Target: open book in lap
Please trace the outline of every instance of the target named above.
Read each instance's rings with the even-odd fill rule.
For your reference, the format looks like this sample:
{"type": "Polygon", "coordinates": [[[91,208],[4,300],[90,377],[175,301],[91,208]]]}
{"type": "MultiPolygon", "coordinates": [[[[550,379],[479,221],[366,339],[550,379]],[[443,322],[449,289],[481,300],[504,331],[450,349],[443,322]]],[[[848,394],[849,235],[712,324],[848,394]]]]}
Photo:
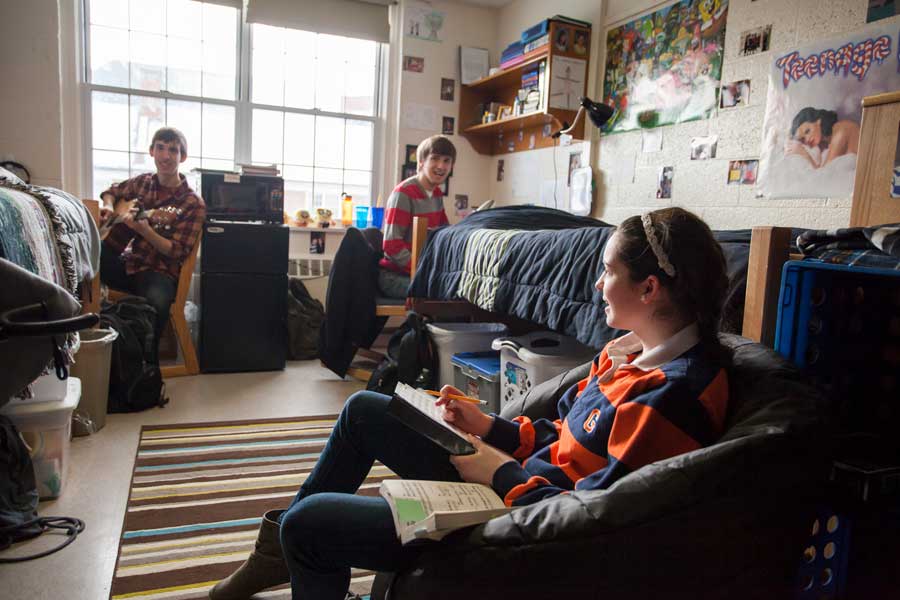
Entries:
{"type": "Polygon", "coordinates": [[[379,492],[387,501],[391,510],[396,530],[402,544],[418,539],[439,540],[456,529],[482,523],[511,510],[491,488],[482,484],[415,480],[386,480],[381,483],[379,492]]]}
{"type": "Polygon", "coordinates": [[[404,424],[445,449],[453,455],[464,455],[473,454],[475,450],[471,443],[467,440],[465,432],[445,421],[442,416],[443,409],[434,405],[436,399],[403,383],[398,383],[393,397],[388,407],[388,414],[399,420],[404,424]]]}

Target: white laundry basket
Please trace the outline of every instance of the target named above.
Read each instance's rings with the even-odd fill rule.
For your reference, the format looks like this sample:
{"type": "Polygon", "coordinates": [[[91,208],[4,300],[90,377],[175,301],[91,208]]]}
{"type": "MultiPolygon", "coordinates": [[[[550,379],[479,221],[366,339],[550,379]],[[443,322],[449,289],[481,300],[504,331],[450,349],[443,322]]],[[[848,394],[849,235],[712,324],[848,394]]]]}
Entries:
{"type": "Polygon", "coordinates": [[[501,409],[509,402],[521,399],[533,387],[567,370],[587,362],[592,359],[597,352],[574,339],[552,331],[538,331],[520,337],[500,338],[493,341],[492,348],[501,351],[501,409]]]}

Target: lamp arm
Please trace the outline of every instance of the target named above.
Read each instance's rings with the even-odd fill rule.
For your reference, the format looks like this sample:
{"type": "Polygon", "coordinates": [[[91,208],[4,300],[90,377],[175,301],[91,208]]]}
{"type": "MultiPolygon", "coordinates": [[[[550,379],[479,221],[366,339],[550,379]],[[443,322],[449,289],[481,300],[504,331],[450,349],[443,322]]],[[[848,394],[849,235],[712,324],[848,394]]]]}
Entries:
{"type": "Polygon", "coordinates": [[[555,133],[550,137],[557,138],[564,134],[568,134],[574,130],[583,116],[585,108],[582,104],[579,108],[575,118],[572,125],[565,129],[559,131],[555,133]]]}

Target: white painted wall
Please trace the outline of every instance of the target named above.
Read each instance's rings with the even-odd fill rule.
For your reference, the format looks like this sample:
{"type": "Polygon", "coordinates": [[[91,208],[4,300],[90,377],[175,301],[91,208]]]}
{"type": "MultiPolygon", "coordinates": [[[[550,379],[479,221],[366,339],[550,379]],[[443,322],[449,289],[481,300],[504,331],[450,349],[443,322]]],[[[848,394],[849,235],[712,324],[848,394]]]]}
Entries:
{"type": "Polygon", "coordinates": [[[62,187],[62,166],[61,149],[62,143],[59,41],[59,20],[57,0],[4,0],[0,5],[0,71],[3,75],[0,96],[0,160],[14,160],[28,166],[34,183],[56,187],[62,187]]]}
{"type": "MultiPolygon", "coordinates": [[[[755,186],[727,186],[726,181],[728,160],[759,157],[770,64],[783,50],[857,29],[865,24],[868,0],[730,0],[723,71],[723,83],[748,78],[751,82],[750,106],[720,111],[708,120],[662,127],[663,145],[661,152],[644,154],[640,151],[641,131],[605,136],[600,142],[597,179],[600,187],[593,214],[614,224],[633,214],[664,206],[679,205],[696,211],[715,229],[744,228],[759,225],[779,225],[818,228],[840,227],[848,225],[851,203],[850,198],[768,200],[755,197],[755,186]],[[770,51],[749,57],[738,57],[740,33],[767,24],[773,25],[770,51]],[[689,161],[689,146],[691,137],[714,134],[719,136],[717,158],[709,161],[689,161]],[[614,183],[610,175],[615,157],[624,152],[638,152],[634,183],[614,183]],[[658,201],[655,197],[658,169],[669,164],[675,167],[672,199],[658,201]]],[[[609,0],[607,25],[616,25],[664,4],[650,1],[609,0]]]]}
{"type": "MultiPolygon", "coordinates": [[[[457,220],[453,203],[455,194],[468,194],[470,205],[479,205],[490,197],[488,184],[491,165],[490,157],[478,154],[464,137],[458,135],[460,86],[459,81],[459,46],[483,47],[491,49],[495,36],[498,15],[496,10],[445,1],[430,2],[432,8],[447,13],[441,32],[442,42],[436,43],[402,35],[402,26],[405,22],[406,10],[411,6],[422,6],[421,2],[402,0],[399,36],[396,60],[401,62],[404,55],[421,57],[425,59],[423,73],[403,71],[398,62],[394,67],[399,74],[399,91],[397,104],[393,107],[397,130],[396,145],[385,145],[386,152],[393,152],[396,160],[392,171],[386,175],[387,193],[399,181],[407,143],[417,145],[421,140],[440,132],[441,117],[447,116],[455,118],[455,134],[450,137],[457,149],[457,159],[453,175],[449,183],[449,194],[445,201],[445,210],[452,223],[457,220]],[[423,130],[406,128],[401,116],[405,106],[409,103],[436,107],[438,111],[438,130],[423,130]],[[440,78],[454,78],[456,84],[453,102],[440,100],[440,78]]],[[[492,64],[496,64],[498,55],[492,51],[491,56],[492,64]]]]}

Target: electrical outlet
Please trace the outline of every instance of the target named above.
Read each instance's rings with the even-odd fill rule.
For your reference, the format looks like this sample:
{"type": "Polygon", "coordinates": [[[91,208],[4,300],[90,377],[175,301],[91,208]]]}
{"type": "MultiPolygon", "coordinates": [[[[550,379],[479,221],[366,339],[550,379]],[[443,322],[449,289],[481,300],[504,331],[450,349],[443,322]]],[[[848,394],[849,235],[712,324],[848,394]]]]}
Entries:
{"type": "Polygon", "coordinates": [[[571,145],[573,138],[571,135],[567,134],[561,134],[559,138],[559,145],[562,146],[567,146],[571,145]]]}

